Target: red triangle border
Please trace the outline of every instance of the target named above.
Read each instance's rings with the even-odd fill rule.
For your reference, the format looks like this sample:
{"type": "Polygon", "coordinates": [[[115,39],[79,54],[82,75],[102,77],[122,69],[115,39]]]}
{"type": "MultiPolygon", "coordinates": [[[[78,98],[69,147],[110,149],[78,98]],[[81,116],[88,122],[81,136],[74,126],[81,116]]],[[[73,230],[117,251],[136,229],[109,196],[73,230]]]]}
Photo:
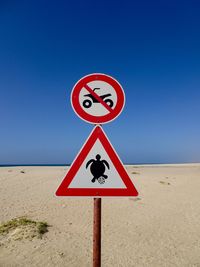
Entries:
{"type": "Polygon", "coordinates": [[[56,196],[64,196],[73,197],[77,196],[90,197],[120,197],[124,196],[128,197],[137,196],[138,193],[123,165],[117,154],[109,141],[109,140],[101,127],[97,125],[93,130],[86,141],[75,159],[71,165],[69,170],[58,188],[56,192],[56,196]],[[127,188],[72,188],[68,188],[73,179],[93,146],[98,138],[110,158],[118,173],[127,188]]]}

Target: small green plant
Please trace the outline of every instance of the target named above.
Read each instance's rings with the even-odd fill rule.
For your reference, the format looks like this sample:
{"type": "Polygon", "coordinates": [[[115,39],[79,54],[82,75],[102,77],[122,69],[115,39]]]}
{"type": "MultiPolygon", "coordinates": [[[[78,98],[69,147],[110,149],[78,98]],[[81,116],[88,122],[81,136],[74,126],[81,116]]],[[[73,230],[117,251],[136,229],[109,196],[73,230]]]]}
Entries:
{"type": "Polygon", "coordinates": [[[18,228],[22,228],[28,227],[34,230],[35,233],[41,238],[44,233],[48,232],[48,227],[49,225],[45,222],[37,222],[29,219],[25,217],[19,217],[21,218],[16,218],[4,223],[0,224],[0,234],[8,234],[9,232],[18,228]]]}
{"type": "Polygon", "coordinates": [[[41,235],[45,233],[48,232],[48,224],[45,222],[39,222],[37,223],[38,233],[41,235]]]}

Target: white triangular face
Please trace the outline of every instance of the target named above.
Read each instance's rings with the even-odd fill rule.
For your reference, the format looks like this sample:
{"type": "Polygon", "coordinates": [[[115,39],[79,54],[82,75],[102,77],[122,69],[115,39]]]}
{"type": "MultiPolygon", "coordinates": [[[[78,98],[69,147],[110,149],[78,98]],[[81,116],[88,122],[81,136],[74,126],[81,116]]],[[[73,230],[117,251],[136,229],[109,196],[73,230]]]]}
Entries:
{"type": "Polygon", "coordinates": [[[69,188],[126,188],[126,187],[120,176],[109,157],[106,151],[100,141],[97,139],[90,151],[77,172],[69,186],[69,188]],[[87,169],[86,167],[87,163],[91,160],[94,160],[88,165],[87,169]],[[109,170],[105,163],[105,161],[109,164],[109,170]],[[100,159],[96,159],[99,157],[96,155],[100,155],[101,157],[100,159]],[[93,178],[93,183],[92,181],[93,178]]]}

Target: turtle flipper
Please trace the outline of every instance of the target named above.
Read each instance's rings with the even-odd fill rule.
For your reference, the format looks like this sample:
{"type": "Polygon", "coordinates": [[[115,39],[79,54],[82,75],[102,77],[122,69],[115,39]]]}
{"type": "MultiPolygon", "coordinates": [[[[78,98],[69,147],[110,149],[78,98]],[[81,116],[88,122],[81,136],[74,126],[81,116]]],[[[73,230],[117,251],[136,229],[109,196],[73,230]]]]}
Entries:
{"type": "Polygon", "coordinates": [[[90,164],[95,161],[94,160],[94,159],[92,159],[88,161],[86,165],[86,169],[89,165],[90,164]]]}
{"type": "Polygon", "coordinates": [[[94,183],[96,179],[94,176],[93,179],[92,178],[91,182],[94,183]]]}
{"type": "Polygon", "coordinates": [[[110,169],[108,162],[106,160],[102,160],[102,164],[103,163],[108,167],[106,168],[110,169]]]}

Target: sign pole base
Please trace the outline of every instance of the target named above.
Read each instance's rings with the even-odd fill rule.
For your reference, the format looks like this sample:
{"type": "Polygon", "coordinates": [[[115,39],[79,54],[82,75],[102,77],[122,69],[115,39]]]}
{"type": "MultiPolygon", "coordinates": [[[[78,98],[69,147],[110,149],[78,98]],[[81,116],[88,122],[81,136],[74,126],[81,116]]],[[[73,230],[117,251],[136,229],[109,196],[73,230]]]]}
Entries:
{"type": "Polygon", "coordinates": [[[93,229],[93,267],[100,267],[101,265],[101,198],[94,198],[94,212],[93,229]]]}

